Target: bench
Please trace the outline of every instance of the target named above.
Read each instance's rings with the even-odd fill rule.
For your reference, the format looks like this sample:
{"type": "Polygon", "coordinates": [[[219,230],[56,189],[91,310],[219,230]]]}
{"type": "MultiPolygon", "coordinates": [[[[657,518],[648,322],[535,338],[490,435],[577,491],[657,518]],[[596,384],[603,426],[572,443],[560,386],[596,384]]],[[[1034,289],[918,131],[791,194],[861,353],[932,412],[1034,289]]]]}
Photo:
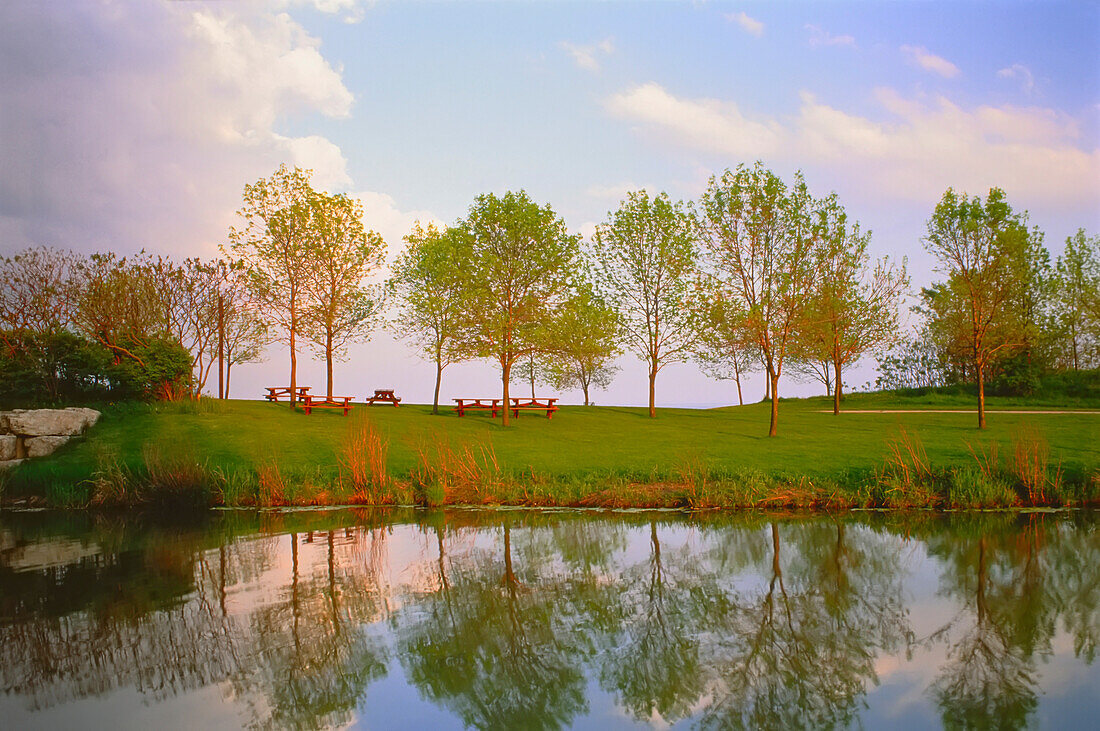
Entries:
{"type": "Polygon", "coordinates": [[[369,405],[373,405],[377,402],[392,403],[394,407],[398,407],[401,398],[394,396],[394,389],[376,389],[373,396],[364,399],[365,403],[369,405]]]}
{"type": "MultiPolygon", "coordinates": [[[[291,387],[287,386],[283,387],[266,387],[267,393],[264,397],[270,402],[275,402],[279,401],[281,397],[285,397],[289,399],[291,396],[291,387]]],[[[296,387],[297,395],[297,399],[304,400],[308,394],[311,387],[305,386],[296,387]]]]}
{"type": "Polygon", "coordinates": [[[492,414],[492,418],[496,418],[497,414],[501,410],[500,406],[501,400],[496,398],[490,399],[465,399],[457,398],[453,399],[456,403],[454,409],[459,417],[463,417],[467,410],[491,410],[492,414]]]}
{"type": "Polygon", "coordinates": [[[512,415],[517,419],[521,410],[545,410],[548,419],[552,419],[552,414],[559,409],[555,404],[558,398],[510,398],[512,415]]]}
{"type": "Polygon", "coordinates": [[[302,402],[305,414],[310,415],[313,408],[334,408],[343,410],[343,415],[347,416],[348,412],[353,406],[351,402],[353,397],[349,396],[343,397],[334,397],[330,399],[305,395],[302,402]]]}

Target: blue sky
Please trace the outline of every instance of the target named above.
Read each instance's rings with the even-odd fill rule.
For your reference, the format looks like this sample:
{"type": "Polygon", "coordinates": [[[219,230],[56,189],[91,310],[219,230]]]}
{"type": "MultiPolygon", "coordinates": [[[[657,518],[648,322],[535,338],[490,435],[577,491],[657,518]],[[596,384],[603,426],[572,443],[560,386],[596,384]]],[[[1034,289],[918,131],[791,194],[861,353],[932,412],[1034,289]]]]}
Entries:
{"type": "MultiPolygon", "coordinates": [[[[414,219],[453,222],[478,193],[520,188],[555,207],[573,230],[588,235],[628,189],[642,186],[681,198],[696,198],[711,174],[758,158],[785,176],[800,168],[814,193],[838,192],[849,213],[874,232],[874,252],[908,257],[916,286],[935,276],[920,243],[926,218],[948,185],[982,195],[996,184],[1044,230],[1053,253],[1077,227],[1100,233],[1100,3],[714,3],[360,3],[353,0],[285,0],[281,2],[79,2],[52,5],[15,0],[0,9],[0,252],[44,244],[89,251],[106,248],[210,256],[233,222],[242,187],[285,162],[313,168],[317,186],[359,195],[394,256],[414,219]]],[[[430,395],[431,369],[381,332],[343,367],[352,392],[393,384],[415,401],[430,395]]],[[[657,382],[660,404],[728,402],[730,391],[684,365],[657,382]]],[[[496,388],[491,364],[456,367],[446,392],[469,397],[496,388]]],[[[629,357],[605,402],[643,403],[644,367],[629,357]]],[[[241,368],[243,390],[285,379],[284,355],[275,350],[265,364],[241,368]]],[[[874,375],[866,367],[850,380],[856,386],[874,375]]],[[[788,394],[816,388],[789,384],[788,394]]]]}

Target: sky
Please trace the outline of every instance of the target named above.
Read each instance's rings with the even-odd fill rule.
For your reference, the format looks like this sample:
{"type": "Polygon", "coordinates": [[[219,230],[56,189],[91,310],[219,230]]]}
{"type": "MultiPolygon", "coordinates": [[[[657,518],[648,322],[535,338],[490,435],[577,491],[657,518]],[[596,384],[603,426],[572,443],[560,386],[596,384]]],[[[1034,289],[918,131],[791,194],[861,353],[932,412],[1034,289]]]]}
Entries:
{"type": "MultiPolygon", "coordinates": [[[[629,190],[667,191],[674,199],[697,199],[711,175],[759,159],[786,179],[800,169],[814,194],[837,193],[850,215],[872,231],[872,254],[907,259],[915,290],[936,279],[935,263],[921,247],[927,218],[947,187],[983,196],[995,185],[1043,231],[1053,256],[1079,227],[1100,234],[1100,2],[692,2],[362,2],[355,0],[64,2],[4,1],[0,13],[0,256],[41,244],[85,253],[104,250],[213,257],[236,221],[243,188],[285,163],[312,169],[314,187],[361,198],[367,225],[383,235],[392,262],[414,221],[454,223],[480,193],[524,189],[587,239],[629,190]]],[[[430,402],[435,370],[389,328],[352,347],[336,372],[336,393],[360,396],[391,386],[409,402],[430,402]]],[[[687,364],[668,366],[657,379],[657,405],[711,406],[736,402],[736,389],[687,364]]],[[[449,367],[444,376],[442,398],[488,396],[499,392],[499,369],[487,360],[449,367]]],[[[263,363],[242,365],[233,374],[233,396],[255,398],[264,386],[288,382],[288,353],[274,346],[263,363]]],[[[600,404],[642,405],[648,396],[645,364],[625,355],[613,386],[595,397],[600,404]]],[[[297,382],[324,387],[324,363],[307,358],[297,382]]],[[[851,388],[875,378],[872,359],[844,379],[851,388]]],[[[780,394],[806,395],[824,388],[783,379],[780,394]]],[[[756,375],[745,390],[753,401],[763,396],[763,379],[756,375]]]]}

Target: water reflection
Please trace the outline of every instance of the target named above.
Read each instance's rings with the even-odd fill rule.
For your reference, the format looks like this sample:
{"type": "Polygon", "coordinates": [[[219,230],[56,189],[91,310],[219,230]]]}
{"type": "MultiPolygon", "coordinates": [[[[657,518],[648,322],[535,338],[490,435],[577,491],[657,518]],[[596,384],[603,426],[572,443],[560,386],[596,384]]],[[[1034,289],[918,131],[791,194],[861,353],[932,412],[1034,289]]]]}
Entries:
{"type": "Polygon", "coordinates": [[[1095,513],[805,517],[390,510],[385,512],[219,513],[198,524],[178,526],[100,515],[32,513],[0,517],[0,716],[18,725],[96,725],[90,710],[122,717],[138,702],[150,712],[197,714],[213,725],[294,728],[397,724],[422,704],[462,728],[554,728],[589,725],[674,724],[712,728],[831,727],[881,723],[959,727],[1017,727],[1099,712],[1095,655],[1100,626],[1100,533],[1095,513]]]}

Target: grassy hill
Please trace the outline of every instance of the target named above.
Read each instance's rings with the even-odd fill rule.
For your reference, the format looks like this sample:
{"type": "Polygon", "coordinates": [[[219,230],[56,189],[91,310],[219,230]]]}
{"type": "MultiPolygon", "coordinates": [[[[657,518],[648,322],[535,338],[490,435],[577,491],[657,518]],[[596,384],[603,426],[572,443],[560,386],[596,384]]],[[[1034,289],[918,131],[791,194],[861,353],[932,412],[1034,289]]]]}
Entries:
{"type": "Polygon", "coordinates": [[[831,413],[827,398],[788,400],[781,404],[779,437],[767,438],[767,404],[706,410],[662,409],[654,420],[642,408],[565,406],[551,420],[527,412],[506,429],[483,414],[432,416],[427,405],[357,407],[348,418],[327,411],[308,416],[283,404],[241,401],[111,406],[91,433],[47,459],[25,463],[6,475],[6,494],[12,498],[38,496],[55,505],[126,504],[198,492],[196,499],[231,504],[308,504],[385,502],[675,506],[810,505],[814,506],[1080,504],[1095,500],[1100,491],[1100,414],[1044,413],[1046,404],[990,399],[989,430],[978,432],[974,413],[937,413],[943,409],[973,409],[973,400],[963,395],[928,394],[900,397],[887,394],[855,394],[845,401],[846,410],[913,410],[917,413],[831,413]],[[1000,408],[1027,409],[1032,413],[997,413],[1000,408]]]}

